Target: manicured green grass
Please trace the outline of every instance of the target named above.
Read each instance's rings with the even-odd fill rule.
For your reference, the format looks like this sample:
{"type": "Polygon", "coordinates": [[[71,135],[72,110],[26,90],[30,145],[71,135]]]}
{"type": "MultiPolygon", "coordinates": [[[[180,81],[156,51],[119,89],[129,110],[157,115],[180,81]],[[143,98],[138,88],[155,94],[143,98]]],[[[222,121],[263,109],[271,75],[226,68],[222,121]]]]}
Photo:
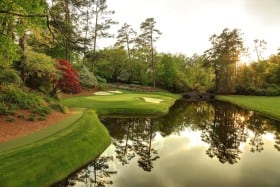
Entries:
{"type": "Polygon", "coordinates": [[[280,97],[275,97],[257,96],[216,96],[216,99],[223,101],[229,102],[237,105],[244,108],[258,112],[265,115],[279,120],[280,118],[280,97]]]}
{"type": "Polygon", "coordinates": [[[91,108],[95,109],[98,114],[117,114],[121,113],[130,114],[160,114],[168,112],[170,106],[174,104],[174,102],[180,97],[177,95],[168,93],[160,92],[143,93],[129,92],[125,92],[127,93],[102,96],[93,96],[79,97],[67,98],[62,101],[66,106],[73,107],[78,107],[91,108]],[[164,100],[159,103],[155,103],[145,102],[142,97],[146,97],[158,99],[164,100]]]}
{"type": "Polygon", "coordinates": [[[10,187],[21,186],[48,186],[57,181],[60,180],[90,161],[101,153],[110,143],[110,137],[107,130],[100,122],[96,114],[93,110],[86,110],[81,118],[63,130],[49,137],[25,146],[0,153],[0,186],[10,187]]]}
{"type": "Polygon", "coordinates": [[[129,114],[160,114],[168,112],[170,106],[180,97],[177,95],[162,92],[158,93],[140,93],[124,91],[124,93],[107,96],[99,96],[77,97],[64,99],[63,103],[68,106],[78,108],[89,108],[82,114],[77,114],[65,120],[46,129],[20,139],[0,144],[0,186],[10,187],[23,186],[48,186],[62,179],[83,165],[97,157],[110,143],[110,136],[105,128],[98,119],[97,114],[118,114],[122,113],[129,114]],[[159,103],[153,103],[145,102],[142,97],[147,97],[163,100],[159,103]]]}

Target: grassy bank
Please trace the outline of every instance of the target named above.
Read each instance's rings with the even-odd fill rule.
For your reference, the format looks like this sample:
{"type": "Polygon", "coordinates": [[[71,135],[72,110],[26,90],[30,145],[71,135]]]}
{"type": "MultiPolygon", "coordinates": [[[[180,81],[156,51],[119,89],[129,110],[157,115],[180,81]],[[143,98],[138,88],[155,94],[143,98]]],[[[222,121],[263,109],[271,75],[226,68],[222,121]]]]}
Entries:
{"type": "Polygon", "coordinates": [[[276,97],[256,96],[216,96],[216,99],[223,101],[229,102],[237,105],[244,108],[255,111],[278,120],[280,119],[280,97],[276,97]]]}
{"type": "Polygon", "coordinates": [[[71,107],[82,108],[87,108],[80,118],[78,117],[71,120],[66,120],[63,124],[59,124],[50,128],[58,127],[61,129],[48,129],[12,142],[7,142],[0,145],[2,148],[0,152],[0,186],[10,187],[23,186],[48,186],[62,179],[86,163],[95,158],[110,144],[110,138],[108,132],[98,119],[98,114],[117,114],[121,113],[130,114],[160,114],[168,112],[169,108],[180,96],[167,93],[146,93],[126,92],[121,94],[116,94],[108,96],[98,96],[76,97],[63,99],[64,104],[71,107]],[[159,103],[147,102],[146,102],[143,96],[161,101],[159,103]]]}
{"type": "Polygon", "coordinates": [[[100,154],[110,143],[110,138],[108,133],[104,126],[100,123],[96,114],[93,110],[86,110],[81,118],[66,128],[49,137],[25,146],[0,153],[0,186],[10,187],[19,186],[47,186],[63,178],[100,154]]]}

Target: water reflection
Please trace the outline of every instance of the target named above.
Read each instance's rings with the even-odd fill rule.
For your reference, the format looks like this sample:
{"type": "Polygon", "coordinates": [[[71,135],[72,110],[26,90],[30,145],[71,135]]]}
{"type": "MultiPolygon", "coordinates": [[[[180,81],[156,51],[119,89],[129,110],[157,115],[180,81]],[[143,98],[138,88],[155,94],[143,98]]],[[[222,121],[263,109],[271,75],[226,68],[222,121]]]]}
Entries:
{"type": "MultiPolygon", "coordinates": [[[[155,172],[153,172],[154,166],[163,165],[160,157],[165,157],[170,154],[173,150],[166,151],[162,148],[165,141],[169,141],[172,136],[174,140],[184,136],[183,135],[190,137],[195,134],[199,134],[200,138],[194,145],[200,150],[204,150],[204,155],[209,158],[219,161],[220,164],[237,165],[243,159],[249,159],[242,154],[247,150],[243,147],[248,147],[249,152],[259,154],[265,150],[264,136],[270,136],[274,145],[272,149],[280,151],[280,127],[278,121],[271,120],[247,110],[241,109],[233,105],[221,102],[201,102],[191,103],[178,100],[167,115],[155,118],[147,117],[132,118],[126,117],[107,117],[101,120],[108,129],[113,141],[110,152],[111,157],[105,154],[68,180],[68,185],[77,183],[86,185],[105,186],[113,183],[114,174],[118,171],[123,169],[132,168],[130,172],[135,172],[137,168],[130,166],[134,164],[145,173],[150,172],[156,178],[155,172]],[[207,147],[201,149],[202,145],[207,147]]],[[[182,157],[177,152],[172,161],[176,166],[176,170],[180,170],[180,160],[176,158],[182,157]]],[[[201,155],[196,155],[204,161],[197,162],[195,167],[202,167],[200,162],[209,162],[201,155]]],[[[183,140],[173,145],[172,149],[176,150],[176,146],[182,148],[183,140]]],[[[153,183],[149,179],[150,183],[145,184],[151,186],[164,186],[153,183]]],[[[125,185],[137,186],[136,182],[125,185]]],[[[220,167],[220,170],[215,172],[226,173],[220,167]]],[[[156,168],[156,172],[164,172],[156,168]]],[[[174,179],[176,174],[170,174],[174,179]]],[[[181,187],[187,184],[182,182],[181,187]]],[[[251,180],[247,184],[253,184],[251,180]]],[[[180,186],[177,181],[176,186],[180,186]]],[[[259,182],[255,184],[263,184],[259,182]]],[[[266,148],[271,150],[271,147],[266,148]]],[[[230,186],[228,183],[224,183],[230,186]]]]}
{"type": "Polygon", "coordinates": [[[153,167],[153,162],[159,158],[157,150],[153,148],[151,144],[154,137],[155,137],[156,127],[154,119],[145,117],[141,118],[118,118],[120,119],[113,118],[109,118],[102,120],[104,124],[108,124],[107,128],[108,128],[113,139],[113,145],[115,146],[116,158],[124,165],[129,163],[129,161],[137,155],[138,157],[138,165],[145,171],[151,171],[153,167]]]}

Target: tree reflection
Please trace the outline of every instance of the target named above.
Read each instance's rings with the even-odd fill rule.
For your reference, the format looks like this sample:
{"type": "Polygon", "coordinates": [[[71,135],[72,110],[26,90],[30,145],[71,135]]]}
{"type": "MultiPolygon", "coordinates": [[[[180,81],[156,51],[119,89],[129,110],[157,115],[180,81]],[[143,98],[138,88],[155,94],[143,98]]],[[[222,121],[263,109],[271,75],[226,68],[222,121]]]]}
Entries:
{"type": "Polygon", "coordinates": [[[93,161],[85,168],[78,172],[74,175],[68,180],[68,185],[73,186],[78,184],[82,184],[86,186],[103,187],[104,187],[108,184],[113,184],[113,180],[112,182],[111,177],[112,174],[116,174],[117,172],[110,169],[109,164],[110,161],[113,161],[113,157],[109,156],[103,156],[93,161]]]}
{"type": "Polygon", "coordinates": [[[216,158],[222,163],[235,164],[240,160],[240,156],[243,151],[240,146],[242,142],[248,142],[251,152],[261,152],[264,148],[263,135],[269,132],[273,133],[275,142],[274,147],[280,152],[280,128],[279,121],[273,121],[252,112],[241,109],[233,105],[221,102],[194,102],[192,103],[180,100],[171,108],[168,114],[158,117],[109,117],[104,118],[102,121],[110,132],[115,150],[114,157],[106,157],[102,156],[93,162],[88,166],[69,179],[67,184],[70,185],[82,184],[86,186],[105,186],[113,183],[111,176],[117,172],[110,168],[111,163],[114,159],[114,166],[118,166],[129,164],[133,159],[137,159],[137,163],[140,168],[147,172],[151,172],[154,164],[160,157],[157,149],[153,145],[156,135],[167,136],[171,134],[176,134],[180,135],[186,128],[201,132],[201,139],[208,144],[208,148],[205,153],[211,158],[216,158]]]}
{"type": "Polygon", "coordinates": [[[142,168],[145,171],[149,172],[152,170],[153,166],[153,162],[159,158],[158,152],[156,149],[152,148],[152,141],[155,135],[154,128],[154,123],[152,119],[146,118],[141,125],[142,131],[136,131],[138,132],[134,138],[134,146],[136,153],[139,157],[138,162],[138,166],[142,168]]]}
{"type": "Polygon", "coordinates": [[[116,158],[119,160],[122,165],[128,164],[130,160],[132,160],[137,154],[138,158],[138,165],[145,171],[151,171],[153,167],[153,162],[159,158],[158,153],[156,149],[152,147],[152,141],[155,135],[155,129],[157,129],[155,119],[148,117],[141,117],[137,118],[121,118],[117,119],[113,118],[108,118],[105,120],[103,120],[104,124],[112,124],[106,126],[109,130],[111,135],[113,138],[113,144],[115,147],[116,158]],[[121,136],[117,136],[121,134],[121,136]]]}
{"type": "Polygon", "coordinates": [[[249,145],[251,145],[251,147],[250,151],[253,152],[260,152],[264,150],[264,145],[263,141],[262,136],[265,132],[266,128],[265,124],[263,119],[256,115],[257,114],[252,113],[250,117],[249,118],[248,123],[248,127],[254,134],[252,138],[250,140],[249,145]]]}
{"type": "Polygon", "coordinates": [[[275,142],[274,146],[276,150],[280,151],[280,134],[279,133],[275,133],[275,142]]]}
{"type": "Polygon", "coordinates": [[[115,147],[116,158],[120,161],[122,165],[128,164],[130,160],[132,160],[135,156],[135,152],[133,146],[132,139],[134,132],[134,127],[136,124],[134,119],[132,118],[110,118],[106,119],[105,124],[112,124],[108,126],[107,126],[113,138],[113,144],[115,147]]]}
{"type": "Polygon", "coordinates": [[[244,121],[240,117],[238,110],[234,107],[232,107],[228,104],[224,103],[213,103],[214,108],[215,108],[213,124],[211,125],[207,125],[202,131],[202,140],[208,143],[209,147],[206,153],[209,157],[214,158],[212,157],[217,157],[221,163],[226,163],[233,164],[237,163],[240,158],[241,149],[239,149],[240,143],[246,141],[247,133],[245,127],[244,121]]]}

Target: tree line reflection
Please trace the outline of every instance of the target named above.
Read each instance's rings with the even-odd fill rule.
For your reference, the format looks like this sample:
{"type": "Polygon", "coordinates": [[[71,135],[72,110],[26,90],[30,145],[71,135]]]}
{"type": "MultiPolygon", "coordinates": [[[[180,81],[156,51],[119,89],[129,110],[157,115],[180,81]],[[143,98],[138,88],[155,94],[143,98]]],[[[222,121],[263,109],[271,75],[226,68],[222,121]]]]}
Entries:
{"type": "Polygon", "coordinates": [[[94,161],[86,168],[67,181],[68,185],[77,183],[77,181],[82,181],[90,186],[103,186],[114,183],[110,178],[111,175],[116,174],[116,171],[110,169],[109,164],[113,159],[123,165],[129,164],[133,159],[137,159],[138,166],[148,173],[153,170],[153,164],[161,157],[152,143],[157,133],[164,137],[173,134],[180,134],[184,129],[189,128],[195,131],[201,131],[201,140],[207,143],[208,147],[205,153],[211,158],[216,158],[222,163],[235,164],[240,160],[240,156],[242,152],[240,148],[242,143],[248,142],[251,152],[260,152],[265,149],[263,139],[263,135],[268,132],[274,134],[274,146],[276,150],[280,151],[280,130],[279,121],[271,120],[250,111],[244,110],[231,104],[220,102],[195,102],[191,103],[181,100],[176,102],[167,115],[155,118],[147,117],[108,117],[101,120],[106,126],[110,133],[115,149],[115,157],[110,157],[102,156],[94,161]]]}

